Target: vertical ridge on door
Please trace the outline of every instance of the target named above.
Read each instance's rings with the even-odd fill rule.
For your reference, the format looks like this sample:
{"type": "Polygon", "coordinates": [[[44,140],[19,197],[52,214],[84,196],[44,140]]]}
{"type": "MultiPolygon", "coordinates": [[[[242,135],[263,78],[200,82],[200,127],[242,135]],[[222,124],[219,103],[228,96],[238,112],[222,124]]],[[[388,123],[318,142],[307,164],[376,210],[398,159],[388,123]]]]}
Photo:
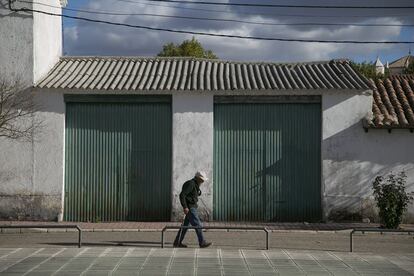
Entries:
{"type": "Polygon", "coordinates": [[[321,158],[320,154],[321,134],[321,108],[320,103],[243,103],[216,103],[214,110],[214,191],[213,199],[214,211],[213,217],[217,220],[248,221],[318,221],[321,217],[321,200],[320,196],[321,184],[321,158]]]}
{"type": "Polygon", "coordinates": [[[64,219],[68,221],[92,221],[153,220],[164,221],[170,219],[171,197],[171,106],[170,102],[139,102],[135,101],[130,103],[126,102],[66,102],[65,183],[65,202],[64,219]]]}

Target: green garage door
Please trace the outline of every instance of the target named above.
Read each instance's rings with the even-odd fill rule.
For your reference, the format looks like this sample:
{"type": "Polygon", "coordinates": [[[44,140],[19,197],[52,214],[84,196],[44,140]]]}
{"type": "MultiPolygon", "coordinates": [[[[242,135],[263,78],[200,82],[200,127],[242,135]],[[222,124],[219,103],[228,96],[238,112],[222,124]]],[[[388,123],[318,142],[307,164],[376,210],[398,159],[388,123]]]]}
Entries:
{"type": "Polygon", "coordinates": [[[321,219],[321,108],[319,96],[293,99],[288,98],[278,99],[270,98],[264,103],[257,100],[247,104],[245,99],[239,100],[217,97],[214,112],[214,220],[251,221],[317,221],[321,219]]]}
{"type": "Polygon", "coordinates": [[[66,97],[66,114],[65,185],[65,201],[64,218],[68,221],[115,221],[130,220],[134,221],[157,220],[164,221],[170,219],[171,197],[171,108],[170,97],[163,98],[157,97],[153,98],[133,96],[135,97],[66,97]]]}

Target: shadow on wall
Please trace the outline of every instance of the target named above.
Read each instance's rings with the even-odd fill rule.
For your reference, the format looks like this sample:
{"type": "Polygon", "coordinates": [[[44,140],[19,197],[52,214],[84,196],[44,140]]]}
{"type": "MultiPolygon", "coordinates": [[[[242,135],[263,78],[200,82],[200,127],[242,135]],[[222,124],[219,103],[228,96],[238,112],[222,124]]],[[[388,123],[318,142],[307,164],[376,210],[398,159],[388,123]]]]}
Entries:
{"type": "Polygon", "coordinates": [[[173,113],[185,113],[192,114],[190,113],[202,114],[200,113],[211,114],[213,111],[213,96],[200,93],[201,94],[195,94],[198,92],[190,92],[192,93],[175,94],[173,97],[173,113]]]}
{"type": "MultiPolygon", "coordinates": [[[[316,151],[312,150],[310,146],[303,143],[294,143],[288,141],[282,131],[282,139],[286,142],[280,146],[279,150],[280,158],[274,163],[255,173],[256,177],[255,184],[250,190],[259,197],[261,197],[262,205],[262,220],[267,221],[318,221],[321,219],[320,200],[320,190],[319,185],[320,181],[319,166],[317,165],[319,157],[316,151]]],[[[272,157],[264,156],[263,160],[268,160],[272,157]]]]}
{"type": "Polygon", "coordinates": [[[215,201],[214,218],[221,220],[278,221],[321,221],[320,180],[320,104],[281,104],[277,105],[260,104],[248,104],[220,105],[216,107],[215,128],[215,201]]]}
{"type": "MultiPolygon", "coordinates": [[[[404,170],[407,174],[407,191],[414,191],[414,149],[411,145],[414,140],[414,134],[406,130],[393,130],[391,134],[384,130],[370,130],[366,133],[362,127],[362,121],[324,140],[322,148],[324,179],[325,208],[327,217],[332,219],[343,216],[359,216],[377,221],[377,212],[372,194],[372,183],[376,176],[404,170]]],[[[410,220],[414,213],[414,204],[410,204],[406,218],[410,220]]]]}

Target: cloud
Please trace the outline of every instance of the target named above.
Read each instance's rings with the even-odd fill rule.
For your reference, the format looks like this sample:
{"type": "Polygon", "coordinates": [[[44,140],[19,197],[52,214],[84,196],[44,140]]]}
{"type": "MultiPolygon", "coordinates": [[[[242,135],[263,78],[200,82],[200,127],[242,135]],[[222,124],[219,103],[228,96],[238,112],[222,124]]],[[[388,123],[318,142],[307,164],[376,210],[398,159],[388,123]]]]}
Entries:
{"type": "MultiPolygon", "coordinates": [[[[139,16],[95,15],[81,15],[109,21],[157,27],[236,35],[310,39],[343,40],[397,40],[402,39],[403,29],[399,27],[316,26],[271,26],[218,22],[213,21],[181,20],[167,18],[139,16]]],[[[398,51],[404,51],[405,46],[385,45],[360,45],[278,42],[232,39],[201,36],[197,36],[206,49],[210,49],[221,58],[232,60],[258,60],[289,62],[300,61],[323,60],[334,58],[354,58],[371,60],[377,55],[389,55],[398,51]]],[[[78,21],[74,24],[64,28],[65,42],[65,54],[70,55],[115,55],[138,56],[154,56],[162,49],[162,45],[168,42],[178,43],[185,39],[191,39],[190,35],[151,31],[78,21]]],[[[224,17],[228,19],[237,19],[278,23],[301,22],[338,22],[338,18],[305,18],[272,16],[270,10],[256,9],[248,9],[249,14],[245,14],[246,9],[231,9],[232,13],[226,14],[177,9],[109,0],[90,0],[84,5],[85,9],[132,13],[152,13],[170,15],[207,17],[224,17]]],[[[383,18],[368,18],[360,17],[344,19],[354,23],[379,23],[400,24],[413,19],[405,17],[388,17],[385,13],[383,18]]],[[[309,11],[290,10],[285,14],[294,13],[309,14],[309,11]]],[[[199,4],[196,8],[205,8],[199,4]]],[[[361,15],[360,10],[355,15],[361,15]]],[[[335,13],[323,13],[331,15],[335,13]]],[[[409,35],[413,36],[412,30],[409,35]]],[[[184,7],[195,7],[192,5],[184,7]]]]}

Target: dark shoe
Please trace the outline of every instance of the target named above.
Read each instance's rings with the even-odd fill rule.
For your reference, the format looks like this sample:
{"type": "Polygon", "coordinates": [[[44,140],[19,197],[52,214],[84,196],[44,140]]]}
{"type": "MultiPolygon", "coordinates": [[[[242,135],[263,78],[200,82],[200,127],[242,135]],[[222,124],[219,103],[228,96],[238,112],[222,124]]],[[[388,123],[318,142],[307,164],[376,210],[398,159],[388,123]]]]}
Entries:
{"type": "Polygon", "coordinates": [[[200,248],[206,248],[212,245],[212,243],[210,242],[205,242],[201,244],[200,243],[200,248]]]}
{"type": "Polygon", "coordinates": [[[173,247],[178,248],[185,248],[189,247],[185,244],[181,243],[182,244],[174,244],[173,247]]]}

